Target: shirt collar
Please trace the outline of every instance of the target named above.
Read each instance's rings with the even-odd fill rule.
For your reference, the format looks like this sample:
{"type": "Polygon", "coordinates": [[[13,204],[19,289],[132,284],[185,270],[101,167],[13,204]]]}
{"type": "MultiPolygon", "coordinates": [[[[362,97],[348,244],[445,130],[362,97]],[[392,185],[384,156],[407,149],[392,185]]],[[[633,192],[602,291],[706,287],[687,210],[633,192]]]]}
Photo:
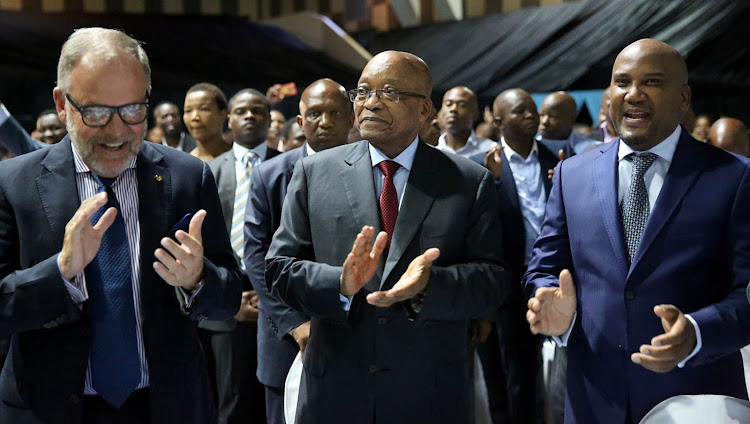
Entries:
{"type": "Polygon", "coordinates": [[[265,160],[267,153],[268,148],[266,143],[264,141],[254,148],[253,149],[249,149],[235,142],[232,146],[233,151],[235,159],[235,161],[241,162],[248,151],[253,151],[257,157],[261,160],[265,160]]]}
{"type": "Polygon", "coordinates": [[[507,159],[510,160],[514,155],[518,157],[520,161],[526,161],[530,157],[534,156],[538,156],[538,145],[536,139],[532,143],[532,147],[529,154],[527,158],[523,158],[520,154],[516,152],[508,145],[502,136],[500,142],[504,148],[502,149],[505,154],[507,159]]]}
{"type": "MultiPolygon", "coordinates": [[[[457,150],[461,150],[467,147],[477,148],[484,139],[477,136],[474,130],[472,130],[468,139],[465,146],[457,150]]],[[[437,147],[443,149],[448,149],[453,150],[448,147],[446,141],[446,137],[447,137],[446,133],[442,133],[439,138],[437,147]]]]}
{"type": "Polygon", "coordinates": [[[395,158],[391,159],[384,154],[370,143],[368,143],[372,166],[376,166],[381,162],[387,160],[393,160],[408,171],[410,171],[412,167],[418,143],[418,137],[415,137],[414,141],[403,151],[395,158]]]}
{"type": "MultiPolygon", "coordinates": [[[[681,127],[679,124],[676,129],[665,139],[652,148],[644,152],[647,152],[654,153],[671,164],[681,133],[681,127]]],[[[628,155],[634,152],[634,150],[620,139],[619,141],[618,156],[618,161],[622,160],[628,155]]],[[[636,152],[639,153],[644,153],[642,152],[636,152]]]]}
{"type": "Polygon", "coordinates": [[[316,153],[316,151],[311,147],[309,143],[305,143],[304,147],[306,150],[308,156],[310,156],[316,153]]]}
{"type": "MultiPolygon", "coordinates": [[[[71,138],[71,147],[73,154],[74,161],[76,173],[80,174],[81,173],[90,173],[88,172],[94,173],[90,169],[85,163],[82,158],[77,151],[74,144],[71,138]]],[[[136,167],[137,154],[131,161],[127,168],[128,169],[132,169],[136,167]]],[[[146,142],[145,140],[141,143],[146,142]]]]}

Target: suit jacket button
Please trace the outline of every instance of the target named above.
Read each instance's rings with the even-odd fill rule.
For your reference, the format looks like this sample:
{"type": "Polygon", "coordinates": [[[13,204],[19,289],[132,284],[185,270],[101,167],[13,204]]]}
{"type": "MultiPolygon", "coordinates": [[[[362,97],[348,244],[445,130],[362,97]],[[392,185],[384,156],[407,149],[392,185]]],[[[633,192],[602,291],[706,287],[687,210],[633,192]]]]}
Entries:
{"type": "Polygon", "coordinates": [[[626,290],[625,293],[625,299],[631,301],[629,300],[634,300],[636,296],[635,295],[634,291],[630,290],[626,290]]]}
{"type": "Polygon", "coordinates": [[[388,319],[384,317],[379,317],[377,321],[378,325],[384,325],[388,323],[388,319]]]}
{"type": "Polygon", "coordinates": [[[372,374],[376,373],[377,371],[377,366],[373,364],[369,366],[369,373],[372,374]]]}

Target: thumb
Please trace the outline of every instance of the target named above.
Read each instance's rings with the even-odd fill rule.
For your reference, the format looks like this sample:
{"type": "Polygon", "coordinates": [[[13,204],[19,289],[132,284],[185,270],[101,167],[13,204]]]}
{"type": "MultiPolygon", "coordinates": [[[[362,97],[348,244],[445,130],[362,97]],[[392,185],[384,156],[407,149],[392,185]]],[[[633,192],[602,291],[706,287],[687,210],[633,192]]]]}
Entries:
{"type": "Polygon", "coordinates": [[[189,227],[189,234],[194,238],[200,243],[202,244],[202,225],[207,214],[205,210],[201,209],[193,216],[190,222],[189,227]]]}
{"type": "Polygon", "coordinates": [[[678,308],[672,305],[662,304],[654,307],[654,312],[657,316],[661,318],[665,331],[669,331],[672,325],[675,323],[681,312],[678,308]]]}
{"type": "Polygon", "coordinates": [[[437,248],[430,248],[423,253],[423,265],[427,266],[431,266],[432,262],[434,262],[440,255],[440,250],[437,248]]]}
{"type": "Polygon", "coordinates": [[[575,296],[575,288],[572,276],[568,269],[565,269],[560,272],[559,279],[560,288],[562,292],[566,297],[571,296],[575,296]]]}
{"type": "Polygon", "coordinates": [[[560,161],[562,161],[566,159],[566,157],[565,153],[563,149],[560,149],[558,152],[558,157],[560,161]]]}

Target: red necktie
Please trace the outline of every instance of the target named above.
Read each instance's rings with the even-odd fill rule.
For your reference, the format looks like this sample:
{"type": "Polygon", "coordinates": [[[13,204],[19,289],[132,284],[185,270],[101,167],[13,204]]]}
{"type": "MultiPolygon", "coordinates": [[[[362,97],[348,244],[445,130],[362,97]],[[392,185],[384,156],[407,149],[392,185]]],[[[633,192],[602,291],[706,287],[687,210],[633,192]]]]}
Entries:
{"type": "Polygon", "coordinates": [[[400,166],[397,162],[387,160],[379,163],[378,167],[384,175],[384,179],[383,188],[380,197],[379,202],[381,217],[383,228],[388,234],[388,243],[386,248],[390,247],[390,242],[392,237],[398,214],[398,198],[393,179],[394,175],[400,166]]]}

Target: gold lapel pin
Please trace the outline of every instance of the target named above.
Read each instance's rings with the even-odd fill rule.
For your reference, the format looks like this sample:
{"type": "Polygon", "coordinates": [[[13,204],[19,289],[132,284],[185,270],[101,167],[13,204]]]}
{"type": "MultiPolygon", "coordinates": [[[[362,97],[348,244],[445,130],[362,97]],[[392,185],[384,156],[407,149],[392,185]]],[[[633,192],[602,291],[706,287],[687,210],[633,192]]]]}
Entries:
{"type": "Polygon", "coordinates": [[[154,175],[156,176],[154,177],[157,182],[161,182],[163,178],[161,177],[163,176],[156,174],[158,175],[154,175]]]}

